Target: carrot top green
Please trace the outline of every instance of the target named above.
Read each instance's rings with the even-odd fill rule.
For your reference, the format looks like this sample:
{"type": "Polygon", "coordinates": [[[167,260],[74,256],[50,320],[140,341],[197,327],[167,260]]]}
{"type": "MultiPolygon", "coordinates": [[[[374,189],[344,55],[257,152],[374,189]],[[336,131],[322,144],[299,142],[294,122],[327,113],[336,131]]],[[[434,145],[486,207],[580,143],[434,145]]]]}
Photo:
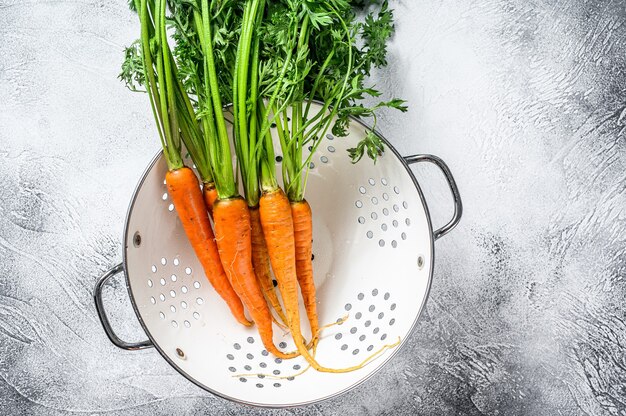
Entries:
{"type": "MultiPolygon", "coordinates": [[[[301,201],[304,196],[311,159],[327,132],[340,136],[346,136],[350,117],[373,117],[376,125],[376,110],[385,107],[406,111],[403,100],[394,99],[367,106],[360,103],[366,96],[377,97],[381,94],[365,82],[372,69],[386,65],[386,45],[393,33],[393,16],[385,0],[377,11],[367,14],[362,23],[357,17],[354,4],[346,0],[279,0],[268,2],[251,0],[246,3],[257,15],[244,14],[236,62],[247,65],[235,74],[233,88],[236,106],[240,109],[247,103],[247,112],[239,110],[235,122],[237,142],[248,136],[247,161],[238,160],[246,166],[251,191],[255,178],[249,167],[255,157],[262,189],[273,189],[277,186],[272,142],[269,135],[270,127],[275,125],[283,155],[282,172],[285,189],[291,201],[301,201]],[[308,156],[304,158],[304,151],[307,147],[311,149],[308,156]],[[319,108],[312,105],[316,100],[322,103],[319,108]],[[264,13],[258,11],[265,2],[264,13]]],[[[366,154],[374,160],[383,150],[382,141],[373,133],[373,127],[364,140],[349,152],[354,163],[366,154]]]]}
{"type": "Polygon", "coordinates": [[[166,0],[134,0],[130,7],[137,12],[141,26],[140,38],[125,50],[125,59],[122,65],[122,71],[119,76],[132,91],[147,93],[155,119],[165,158],[170,170],[181,168],[183,164],[181,141],[191,155],[202,181],[208,183],[213,181],[213,175],[206,147],[206,141],[196,119],[196,111],[183,83],[175,59],[168,43],[167,27],[169,20],[166,0]]]}

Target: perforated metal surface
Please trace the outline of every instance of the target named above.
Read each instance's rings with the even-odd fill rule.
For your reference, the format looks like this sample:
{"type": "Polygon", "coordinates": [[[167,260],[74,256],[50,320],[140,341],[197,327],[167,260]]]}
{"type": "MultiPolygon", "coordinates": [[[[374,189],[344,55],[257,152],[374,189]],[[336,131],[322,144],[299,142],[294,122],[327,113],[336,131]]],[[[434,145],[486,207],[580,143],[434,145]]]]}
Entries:
{"type": "MultiPolygon", "coordinates": [[[[348,138],[326,137],[313,159],[307,186],[307,198],[314,212],[313,262],[317,289],[320,325],[331,323],[348,314],[348,321],[325,330],[316,355],[318,361],[327,367],[344,367],[356,364],[384,345],[408,337],[427,295],[432,267],[432,232],[423,200],[406,165],[393,151],[387,151],[375,165],[366,159],[353,166],[345,150],[355,145],[365,132],[365,127],[353,121],[348,138]]],[[[361,370],[344,374],[319,373],[313,370],[302,372],[308,365],[303,358],[280,361],[264,350],[255,328],[245,328],[235,322],[224,303],[210,286],[188,243],[164,185],[166,163],[158,156],[147,172],[134,197],[127,220],[125,260],[129,290],[138,316],[150,338],[166,359],[184,375],[207,390],[238,401],[266,406],[286,406],[317,401],[349,389],[368,377],[393,355],[394,351],[388,351],[361,370]]],[[[286,352],[295,349],[291,337],[275,325],[275,343],[286,352]]],[[[303,327],[307,329],[305,314],[302,308],[303,327]]]]}

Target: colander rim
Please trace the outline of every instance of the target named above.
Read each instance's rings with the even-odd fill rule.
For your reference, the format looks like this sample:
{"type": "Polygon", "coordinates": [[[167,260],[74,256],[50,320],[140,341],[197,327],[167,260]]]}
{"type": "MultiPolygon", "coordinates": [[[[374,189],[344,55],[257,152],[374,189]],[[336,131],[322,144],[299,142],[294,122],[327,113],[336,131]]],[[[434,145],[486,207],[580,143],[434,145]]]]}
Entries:
{"type": "MultiPolygon", "coordinates": [[[[224,399],[237,403],[260,408],[279,409],[294,408],[324,402],[342,395],[352,390],[367,381],[389,363],[398,353],[405,346],[408,336],[401,340],[399,345],[391,351],[388,357],[378,363],[377,367],[362,378],[345,388],[321,398],[297,403],[281,404],[270,404],[253,402],[239,399],[217,391],[201,383],[182,369],[163,351],[155,340],[141,316],[130,285],[127,268],[129,225],[132,212],[139,193],[149,173],[162,155],[162,150],[158,150],[143,173],[133,192],[129,206],[126,214],[123,235],[124,247],[122,255],[122,261],[126,285],[134,312],[142,328],[157,351],[173,368],[189,381],[206,391],[224,399]]],[[[426,215],[430,245],[431,259],[426,291],[413,322],[407,334],[412,334],[423,311],[430,294],[434,268],[435,256],[434,238],[431,217],[426,200],[414,174],[406,160],[388,140],[377,129],[373,129],[374,133],[383,141],[386,147],[386,151],[390,150],[393,155],[398,158],[410,177],[420,198],[426,215]]],[[[366,129],[372,128],[362,120],[350,116],[351,121],[359,124],[366,129]]],[[[318,100],[313,102],[321,104],[318,100]]]]}

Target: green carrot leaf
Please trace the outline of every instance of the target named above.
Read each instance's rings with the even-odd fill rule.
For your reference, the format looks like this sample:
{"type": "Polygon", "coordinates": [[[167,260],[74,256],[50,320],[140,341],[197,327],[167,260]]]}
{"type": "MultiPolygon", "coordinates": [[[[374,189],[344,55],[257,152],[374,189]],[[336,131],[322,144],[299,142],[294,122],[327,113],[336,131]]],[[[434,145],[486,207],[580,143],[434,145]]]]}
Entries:
{"type": "Polygon", "coordinates": [[[124,49],[124,59],[118,79],[124,82],[128,89],[135,92],[146,92],[146,90],[141,88],[145,86],[145,75],[143,65],[143,59],[141,53],[141,45],[140,40],[135,40],[130,46],[124,49]]]}

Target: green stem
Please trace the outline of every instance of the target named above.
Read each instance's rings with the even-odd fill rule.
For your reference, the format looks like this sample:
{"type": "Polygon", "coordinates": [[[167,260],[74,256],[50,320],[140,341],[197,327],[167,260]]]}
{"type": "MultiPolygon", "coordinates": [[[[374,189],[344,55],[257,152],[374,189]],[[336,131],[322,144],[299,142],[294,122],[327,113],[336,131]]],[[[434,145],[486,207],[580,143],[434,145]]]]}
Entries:
{"type": "Polygon", "coordinates": [[[165,0],[159,0],[155,3],[142,0],[140,4],[139,14],[141,26],[141,35],[142,53],[147,84],[147,89],[153,113],[157,122],[157,128],[169,170],[177,169],[183,166],[180,150],[180,136],[177,118],[176,92],[173,86],[173,70],[170,59],[171,56],[165,35],[165,0]],[[153,59],[151,45],[151,35],[154,35],[156,50],[156,59],[153,59]],[[156,74],[153,70],[156,62],[156,74]],[[154,21],[150,20],[152,15],[154,21]]]}
{"type": "MultiPolygon", "coordinates": [[[[251,93],[250,108],[251,113],[250,118],[250,149],[253,149],[250,153],[247,179],[245,183],[246,197],[248,204],[251,208],[259,204],[259,187],[258,162],[259,158],[256,144],[257,140],[258,116],[257,112],[258,108],[258,77],[259,55],[259,37],[256,36],[254,42],[251,66],[251,78],[250,91],[251,93]]],[[[259,137],[258,140],[263,142],[263,137],[259,137]]],[[[269,162],[273,163],[273,159],[269,162]]]]}
{"type": "Polygon", "coordinates": [[[217,192],[220,199],[232,198],[238,194],[235,184],[229,140],[227,133],[222,106],[217,77],[213,52],[211,28],[209,18],[208,0],[202,0],[202,25],[204,30],[205,44],[205,67],[208,73],[211,97],[213,108],[214,116],[217,128],[217,146],[218,153],[216,156],[218,164],[213,166],[217,192]]]}

